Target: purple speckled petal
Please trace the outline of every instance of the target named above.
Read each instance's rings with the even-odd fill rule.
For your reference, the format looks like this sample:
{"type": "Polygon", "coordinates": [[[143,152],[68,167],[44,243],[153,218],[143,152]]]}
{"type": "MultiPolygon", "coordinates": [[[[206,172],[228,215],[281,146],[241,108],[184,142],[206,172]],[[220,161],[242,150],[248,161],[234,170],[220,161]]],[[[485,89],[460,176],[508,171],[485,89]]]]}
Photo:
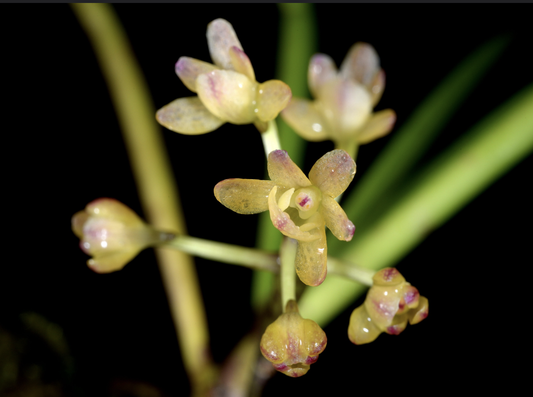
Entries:
{"type": "Polygon", "coordinates": [[[354,80],[366,86],[371,84],[375,75],[379,70],[379,58],[374,48],[370,44],[359,42],[351,47],[340,68],[340,74],[345,78],[354,80]]]}
{"type": "Polygon", "coordinates": [[[327,247],[326,236],[324,227],[319,227],[318,230],[319,234],[319,238],[309,242],[302,241],[298,241],[298,245],[295,262],[296,271],[298,276],[303,283],[310,286],[318,286],[325,280],[327,272],[327,247]]]}
{"type": "Polygon", "coordinates": [[[331,197],[324,195],[321,202],[320,211],[324,217],[326,222],[326,225],[331,231],[337,239],[344,241],[350,241],[354,235],[355,229],[354,225],[348,218],[345,212],[339,204],[331,197]]]}
{"type": "Polygon", "coordinates": [[[272,120],[278,116],[279,112],[285,108],[293,95],[289,86],[280,80],[270,80],[257,86],[256,102],[257,110],[256,116],[262,121],[268,121],[272,120]]]}
{"type": "Polygon", "coordinates": [[[255,116],[253,102],[255,99],[255,91],[257,83],[251,81],[244,75],[233,71],[225,70],[215,70],[197,77],[196,84],[196,88],[200,99],[209,111],[222,120],[235,124],[248,124],[254,122],[255,116]]]}
{"type": "Polygon", "coordinates": [[[251,63],[248,57],[243,50],[236,46],[232,46],[229,50],[229,56],[234,70],[239,73],[246,75],[251,81],[255,81],[255,74],[251,63]]]}
{"type": "Polygon", "coordinates": [[[209,23],[207,31],[207,36],[209,51],[214,64],[224,69],[231,70],[235,70],[229,53],[230,48],[234,46],[242,50],[243,49],[232,26],[228,21],[219,18],[209,23]]]}
{"type": "Polygon", "coordinates": [[[159,123],[170,130],[180,133],[190,135],[194,135],[203,134],[215,130],[226,122],[211,113],[203,104],[198,97],[188,97],[186,98],[180,98],[170,103],[157,111],[156,118],[159,123]]]}
{"type": "Polygon", "coordinates": [[[370,94],[366,88],[356,81],[344,79],[340,77],[336,77],[323,85],[320,91],[320,101],[322,114],[327,121],[332,135],[340,139],[352,138],[365,123],[371,115],[372,110],[370,94]]]}
{"type": "Polygon", "coordinates": [[[328,130],[325,122],[320,112],[316,108],[314,103],[306,99],[293,98],[288,105],[281,113],[282,118],[301,136],[308,141],[322,141],[327,139],[330,134],[328,130]]]}
{"type": "Polygon", "coordinates": [[[354,161],[346,151],[340,149],[336,149],[327,153],[317,161],[310,171],[309,176],[311,183],[319,188],[323,194],[334,198],[344,192],[353,179],[356,172],[356,165],[354,161]]]}
{"type": "Polygon", "coordinates": [[[308,186],[312,185],[310,181],[300,169],[290,158],[287,152],[283,150],[275,150],[270,153],[268,157],[268,172],[270,179],[276,183],[276,185],[288,188],[295,188],[308,186]]]}
{"type": "Polygon", "coordinates": [[[216,199],[228,208],[240,214],[253,214],[263,212],[268,210],[268,195],[274,186],[274,182],[261,180],[239,179],[228,179],[218,183],[214,188],[214,192],[216,199]]]}
{"type": "Polygon", "coordinates": [[[358,144],[364,144],[369,143],[388,134],[392,129],[396,121],[396,113],[391,109],[387,109],[374,113],[362,129],[358,132],[358,144]]]}
{"type": "Polygon", "coordinates": [[[196,80],[199,75],[205,73],[215,70],[220,69],[212,64],[188,57],[180,57],[178,61],[175,66],[175,71],[178,76],[187,88],[196,93],[196,80]]]}
{"type": "Polygon", "coordinates": [[[320,88],[324,83],[335,77],[337,73],[337,69],[335,64],[331,57],[325,54],[316,54],[311,58],[308,70],[308,83],[309,89],[312,95],[316,98],[320,88]]]}
{"type": "Polygon", "coordinates": [[[294,222],[287,213],[282,211],[278,204],[277,199],[278,188],[276,185],[270,193],[268,197],[268,206],[270,213],[270,217],[273,224],[281,233],[288,237],[301,241],[310,241],[318,239],[320,237],[316,230],[318,229],[313,230],[313,233],[309,232],[303,232],[294,222]]]}

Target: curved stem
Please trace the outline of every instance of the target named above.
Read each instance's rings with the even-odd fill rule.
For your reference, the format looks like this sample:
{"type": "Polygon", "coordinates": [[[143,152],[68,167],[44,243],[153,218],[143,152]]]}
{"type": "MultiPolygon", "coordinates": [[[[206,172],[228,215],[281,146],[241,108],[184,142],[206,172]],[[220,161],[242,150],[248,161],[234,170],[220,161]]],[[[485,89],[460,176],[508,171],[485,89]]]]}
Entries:
{"type": "MultiPolygon", "coordinates": [[[[175,180],[160,132],[160,128],[155,121],[155,109],[150,99],[150,93],[120,22],[109,4],[72,4],[73,10],[89,38],[93,47],[108,85],[122,130],[142,205],[147,218],[156,228],[164,230],[175,230],[181,233],[186,233],[184,221],[175,180]]],[[[175,326],[185,368],[188,373],[194,395],[199,395],[208,388],[213,379],[215,371],[209,352],[209,338],[206,317],[194,265],[191,257],[181,252],[157,249],[156,253],[175,326]]]]}

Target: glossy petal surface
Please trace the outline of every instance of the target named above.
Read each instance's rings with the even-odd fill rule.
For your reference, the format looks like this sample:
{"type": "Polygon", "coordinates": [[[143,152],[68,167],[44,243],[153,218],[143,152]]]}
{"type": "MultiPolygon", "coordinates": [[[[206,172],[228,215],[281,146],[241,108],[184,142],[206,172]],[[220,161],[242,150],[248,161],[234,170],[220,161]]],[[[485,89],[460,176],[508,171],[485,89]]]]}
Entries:
{"type": "Polygon", "coordinates": [[[178,61],[175,66],[175,71],[178,76],[187,88],[196,93],[196,80],[199,75],[205,73],[215,70],[219,69],[219,68],[210,63],[204,62],[193,58],[187,57],[180,57],[178,61]]]}
{"type": "Polygon", "coordinates": [[[157,111],[156,118],[159,123],[170,130],[184,134],[191,135],[203,134],[215,130],[226,122],[211,113],[204,105],[198,97],[187,97],[177,99],[157,111]]]}
{"type": "Polygon", "coordinates": [[[239,73],[243,74],[248,77],[251,81],[255,81],[255,74],[251,63],[249,57],[245,54],[243,50],[235,46],[229,47],[229,57],[235,71],[239,73]]]}
{"type": "Polygon", "coordinates": [[[270,80],[261,84],[260,83],[257,89],[256,100],[257,111],[256,116],[262,121],[267,121],[272,120],[278,116],[279,112],[285,108],[289,102],[292,96],[292,93],[288,85],[279,80],[270,80]]]}
{"type": "Polygon", "coordinates": [[[375,74],[379,71],[379,58],[374,48],[370,45],[366,43],[358,42],[351,47],[340,68],[340,74],[345,78],[354,80],[359,82],[366,86],[370,85],[374,79],[375,74]]]}
{"type": "Polygon", "coordinates": [[[298,377],[303,375],[308,372],[311,364],[317,361],[319,354],[323,352],[327,344],[327,338],[325,333],[314,321],[307,319],[303,319],[299,313],[296,302],[292,300],[287,303],[285,312],[280,316],[271,324],[267,328],[261,339],[260,348],[263,355],[266,359],[270,361],[277,370],[291,377],[298,377]]]}
{"type": "Polygon", "coordinates": [[[357,345],[369,343],[375,340],[380,335],[382,331],[373,323],[372,319],[367,312],[364,305],[361,305],[352,312],[349,323],[348,335],[351,342],[357,345]]]}
{"type": "Polygon", "coordinates": [[[332,198],[328,196],[323,196],[321,204],[320,211],[326,221],[326,225],[337,239],[344,241],[351,241],[355,231],[355,226],[348,218],[345,212],[339,204],[332,198]]]}
{"type": "Polygon", "coordinates": [[[288,188],[309,186],[312,184],[309,180],[296,164],[292,161],[286,151],[282,150],[275,150],[270,153],[268,157],[268,173],[271,180],[275,182],[276,185],[288,188]]]}
{"type": "Polygon", "coordinates": [[[134,258],[139,252],[139,250],[125,250],[123,251],[117,251],[107,255],[103,256],[96,257],[87,261],[89,268],[97,273],[108,273],[120,270],[134,258]]]}
{"type": "Polygon", "coordinates": [[[255,99],[256,83],[251,81],[245,76],[239,73],[227,70],[215,70],[209,73],[202,74],[197,78],[196,83],[197,92],[200,99],[207,109],[214,115],[222,120],[230,122],[234,124],[245,124],[252,123],[255,118],[253,103],[255,99]]]}
{"type": "Polygon", "coordinates": [[[390,109],[386,109],[375,113],[372,116],[361,130],[358,135],[358,142],[361,144],[365,144],[371,142],[388,134],[392,129],[396,121],[396,115],[394,111],[390,109]]]}
{"type": "Polygon", "coordinates": [[[268,210],[268,196],[275,184],[271,181],[240,179],[227,179],[217,184],[214,189],[214,194],[218,201],[228,208],[240,214],[253,214],[262,212],[268,210]]]}
{"type": "Polygon", "coordinates": [[[316,162],[309,173],[309,178],[312,184],[318,187],[324,194],[334,198],[344,192],[353,179],[356,171],[356,166],[354,161],[346,151],[338,149],[327,153],[316,162]]]}
{"type": "Polygon", "coordinates": [[[327,126],[320,112],[316,108],[314,103],[306,99],[292,98],[287,107],[283,110],[281,114],[284,120],[300,135],[308,141],[321,141],[328,139],[329,133],[327,129],[327,126]]]}
{"type": "Polygon", "coordinates": [[[229,53],[230,48],[234,46],[242,50],[243,49],[232,26],[228,21],[219,18],[209,23],[207,31],[207,36],[209,51],[212,59],[215,64],[223,69],[230,70],[235,70],[233,64],[231,57],[229,53]]]}
{"type": "Polygon", "coordinates": [[[327,244],[324,224],[318,230],[319,238],[313,241],[307,242],[299,239],[295,261],[296,271],[298,276],[303,283],[310,286],[317,286],[321,284],[326,277],[327,271],[327,244]]]}
{"type": "Polygon", "coordinates": [[[325,54],[316,54],[311,58],[308,70],[308,82],[309,90],[315,99],[318,95],[319,90],[323,84],[332,79],[337,75],[337,69],[334,62],[331,57],[325,54]]]}

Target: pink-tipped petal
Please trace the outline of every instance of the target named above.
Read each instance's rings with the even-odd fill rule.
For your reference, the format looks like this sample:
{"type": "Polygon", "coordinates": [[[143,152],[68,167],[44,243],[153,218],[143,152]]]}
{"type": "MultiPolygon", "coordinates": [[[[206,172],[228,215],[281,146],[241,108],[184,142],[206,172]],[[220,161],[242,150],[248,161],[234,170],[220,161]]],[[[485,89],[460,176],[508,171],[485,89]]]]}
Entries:
{"type": "Polygon", "coordinates": [[[279,112],[285,108],[293,95],[289,86],[280,80],[270,80],[261,84],[260,83],[257,89],[256,100],[257,112],[256,114],[259,119],[266,122],[274,119],[278,116],[279,112]]]}
{"type": "Polygon", "coordinates": [[[327,271],[327,247],[325,229],[324,227],[319,227],[319,238],[313,241],[307,242],[299,240],[298,245],[295,262],[296,271],[299,278],[304,284],[311,286],[317,286],[321,284],[326,277],[327,271]]]}
{"type": "Polygon", "coordinates": [[[386,135],[392,130],[396,121],[396,113],[391,109],[387,109],[380,111],[373,114],[366,124],[360,131],[358,137],[358,144],[364,144],[369,143],[386,135]]]}
{"type": "Polygon", "coordinates": [[[358,42],[351,47],[340,68],[340,73],[343,77],[357,81],[366,86],[368,86],[373,80],[375,75],[379,69],[379,58],[374,48],[370,45],[366,43],[358,42]]]}
{"type": "Polygon", "coordinates": [[[248,57],[243,50],[236,46],[232,46],[229,50],[229,56],[234,70],[239,73],[246,75],[251,81],[255,81],[255,74],[251,63],[248,57]]]}
{"type": "Polygon", "coordinates": [[[275,150],[270,153],[268,157],[268,172],[270,179],[276,183],[276,185],[288,188],[293,188],[309,186],[312,184],[300,169],[290,158],[287,152],[283,150],[275,150]]]}
{"type": "Polygon", "coordinates": [[[326,221],[326,225],[337,239],[344,241],[350,241],[355,233],[355,226],[348,218],[346,214],[339,204],[332,198],[324,195],[321,202],[320,211],[326,221]]]}
{"type": "Polygon", "coordinates": [[[207,109],[214,115],[222,120],[235,124],[248,124],[253,122],[255,118],[253,103],[255,99],[255,93],[256,83],[251,81],[244,75],[233,71],[225,70],[215,70],[197,77],[196,84],[196,88],[200,99],[207,109]]]}
{"type": "Polygon", "coordinates": [[[309,178],[312,184],[318,187],[324,194],[334,198],[344,192],[353,179],[356,172],[356,165],[354,161],[346,151],[340,149],[336,149],[327,153],[316,162],[309,173],[309,178]]]}
{"type": "Polygon", "coordinates": [[[170,130],[180,133],[190,135],[195,135],[202,134],[213,131],[226,122],[211,113],[204,105],[198,97],[187,97],[185,98],[180,98],[170,103],[157,111],[156,118],[159,123],[170,130]]]}
{"type": "Polygon", "coordinates": [[[234,46],[242,50],[243,49],[232,26],[228,21],[219,18],[208,24],[207,35],[208,45],[210,54],[213,61],[216,65],[224,69],[231,70],[235,70],[229,53],[230,48],[234,46]]]}
{"type": "Polygon", "coordinates": [[[341,139],[353,136],[360,127],[362,127],[369,117],[372,111],[370,94],[365,87],[358,82],[337,77],[324,84],[320,92],[320,102],[323,115],[327,120],[332,134],[341,139]]]}
{"type": "Polygon", "coordinates": [[[335,64],[331,57],[325,54],[316,54],[311,58],[308,70],[308,83],[309,89],[312,95],[316,98],[321,86],[326,82],[335,77],[337,73],[337,69],[335,64]]]}
{"type": "Polygon", "coordinates": [[[268,210],[268,195],[274,186],[274,182],[261,180],[237,179],[228,179],[218,183],[214,189],[215,196],[218,201],[228,208],[240,214],[253,214],[262,212],[268,210]]]}
{"type": "Polygon", "coordinates": [[[409,323],[413,325],[418,323],[423,320],[428,316],[429,306],[427,297],[421,296],[419,298],[419,304],[417,308],[415,309],[410,310],[408,317],[408,319],[409,323]]]}
{"type": "Polygon", "coordinates": [[[281,113],[282,118],[301,136],[308,141],[322,141],[327,139],[330,134],[327,129],[325,122],[321,114],[317,110],[313,102],[306,99],[293,98],[288,105],[281,113]]]}
{"type": "Polygon", "coordinates": [[[218,68],[212,64],[188,57],[180,57],[178,61],[175,66],[175,71],[178,76],[187,88],[196,93],[196,79],[200,74],[207,73],[213,70],[217,70],[218,68]]]}
{"type": "Polygon", "coordinates": [[[372,99],[372,107],[375,107],[381,98],[385,87],[385,73],[383,69],[380,69],[376,74],[373,80],[367,87],[367,88],[371,95],[372,99]]]}
{"type": "Polygon", "coordinates": [[[318,229],[315,228],[312,233],[307,231],[301,231],[300,228],[294,222],[286,212],[282,211],[278,204],[277,199],[278,187],[274,186],[269,195],[268,200],[268,208],[270,213],[270,217],[273,224],[281,233],[288,237],[301,241],[312,241],[317,239],[321,236],[317,233],[318,229]]]}

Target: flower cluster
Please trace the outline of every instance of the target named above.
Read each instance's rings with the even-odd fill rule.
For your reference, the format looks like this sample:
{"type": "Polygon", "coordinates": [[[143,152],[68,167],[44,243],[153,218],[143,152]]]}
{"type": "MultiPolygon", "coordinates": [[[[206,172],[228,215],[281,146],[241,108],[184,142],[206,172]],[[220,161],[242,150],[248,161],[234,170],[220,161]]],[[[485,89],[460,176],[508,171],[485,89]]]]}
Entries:
{"type": "Polygon", "coordinates": [[[282,113],[283,118],[296,132],[309,141],[322,141],[328,139],[334,140],[336,147],[349,147],[351,141],[358,145],[368,143],[387,134],[392,128],[396,119],[395,113],[390,109],[380,111],[372,114],[372,109],[378,102],[383,92],[385,84],[385,74],[379,66],[379,57],[371,45],[364,43],[357,43],[351,47],[338,72],[332,58],[324,54],[317,54],[313,56],[310,62],[308,74],[308,82],[309,88],[315,100],[311,101],[305,99],[293,98],[288,106],[282,113]]]}
{"type": "Polygon", "coordinates": [[[352,239],[355,227],[335,200],[348,186],[356,173],[356,165],[352,158],[343,150],[334,150],[326,154],[315,163],[310,172],[308,178],[290,158],[286,151],[277,150],[270,153],[268,157],[268,171],[271,181],[239,179],[227,179],[217,184],[214,189],[216,199],[230,209],[241,214],[254,214],[269,210],[273,225],[285,235],[298,240],[298,245],[295,263],[297,274],[302,282],[311,286],[320,285],[326,277],[327,267],[327,249],[325,227],[327,226],[338,239],[348,241],[352,239]]]}
{"type": "Polygon", "coordinates": [[[370,289],[365,300],[364,304],[354,310],[350,318],[348,333],[349,338],[354,344],[358,345],[372,342],[383,332],[393,335],[398,335],[407,327],[407,322],[414,325],[426,318],[428,314],[428,299],[420,295],[417,289],[409,284],[396,268],[385,268],[376,273],[373,278],[373,285],[370,289]]]}
{"type": "Polygon", "coordinates": [[[266,131],[269,121],[277,117],[279,113],[288,103],[292,95],[290,88],[280,80],[270,80],[263,83],[257,83],[251,62],[244,51],[231,24],[223,19],[217,19],[208,24],[207,37],[210,54],[215,65],[188,57],[181,57],[176,64],[176,73],[186,87],[199,95],[195,97],[179,98],[157,111],[156,117],[159,123],[169,129],[179,133],[196,135],[213,131],[226,122],[239,125],[254,123],[260,132],[266,131]]]}
{"type": "Polygon", "coordinates": [[[264,357],[272,363],[275,369],[291,377],[299,377],[307,373],[310,368],[310,364],[315,363],[318,359],[318,355],[324,351],[327,343],[327,338],[325,333],[314,321],[307,319],[303,319],[299,313],[297,305],[294,300],[290,300],[287,304],[284,313],[278,317],[276,321],[269,325],[262,337],[260,344],[260,348],[264,357]]]}
{"type": "Polygon", "coordinates": [[[100,198],[89,203],[84,211],[80,211],[72,217],[72,229],[76,236],[80,238],[80,248],[87,254],[93,257],[87,261],[88,266],[97,273],[107,273],[116,271],[121,269],[129,262],[142,250],[161,241],[162,238],[167,238],[167,234],[157,232],[145,223],[128,207],[116,200],[107,198],[100,198]]]}

